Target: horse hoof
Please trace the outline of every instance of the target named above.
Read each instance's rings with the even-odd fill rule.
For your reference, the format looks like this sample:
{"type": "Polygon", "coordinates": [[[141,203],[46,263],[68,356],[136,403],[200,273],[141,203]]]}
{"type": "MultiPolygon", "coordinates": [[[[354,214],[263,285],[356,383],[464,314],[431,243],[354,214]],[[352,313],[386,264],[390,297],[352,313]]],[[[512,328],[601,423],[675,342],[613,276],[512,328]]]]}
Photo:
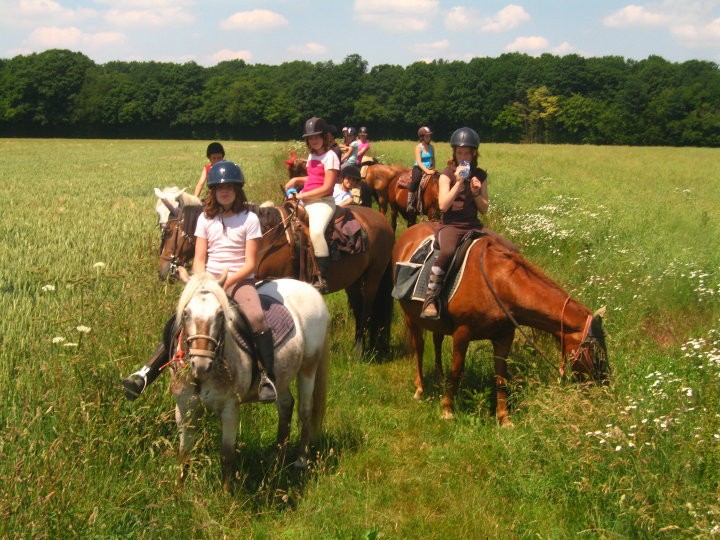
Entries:
{"type": "Polygon", "coordinates": [[[453,412],[445,410],[443,413],[441,418],[444,420],[452,420],[454,419],[454,415],[453,412]]]}
{"type": "Polygon", "coordinates": [[[308,468],[310,464],[309,460],[305,457],[298,457],[294,464],[295,469],[306,469],[308,468]]]}
{"type": "Polygon", "coordinates": [[[422,399],[423,391],[422,389],[416,389],[416,390],[413,397],[414,397],[415,400],[420,400],[422,399]]]}
{"type": "Polygon", "coordinates": [[[511,428],[515,426],[509,417],[504,417],[506,418],[500,419],[498,420],[499,426],[502,428],[511,428]]]}

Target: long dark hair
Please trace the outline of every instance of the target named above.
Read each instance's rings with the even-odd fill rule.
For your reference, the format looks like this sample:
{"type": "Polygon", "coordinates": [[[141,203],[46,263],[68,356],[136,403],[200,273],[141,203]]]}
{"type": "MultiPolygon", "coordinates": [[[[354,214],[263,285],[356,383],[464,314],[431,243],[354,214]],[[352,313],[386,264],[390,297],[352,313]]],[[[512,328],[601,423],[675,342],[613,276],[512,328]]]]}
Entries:
{"type": "MultiPolygon", "coordinates": [[[[215,195],[216,191],[216,186],[208,188],[208,192],[203,202],[205,206],[205,214],[208,219],[212,219],[222,212],[223,210],[222,206],[218,203],[215,195]]],[[[236,196],[231,207],[231,211],[236,214],[248,210],[248,200],[241,185],[239,184],[232,184],[236,196]]]]}

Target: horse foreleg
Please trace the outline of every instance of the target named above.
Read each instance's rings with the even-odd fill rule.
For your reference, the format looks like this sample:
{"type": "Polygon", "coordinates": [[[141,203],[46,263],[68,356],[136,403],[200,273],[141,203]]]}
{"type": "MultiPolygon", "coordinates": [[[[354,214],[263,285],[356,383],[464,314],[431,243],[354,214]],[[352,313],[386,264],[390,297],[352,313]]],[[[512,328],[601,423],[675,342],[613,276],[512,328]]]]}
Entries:
{"type": "Polygon", "coordinates": [[[444,338],[444,334],[438,332],[434,332],[433,335],[434,357],[435,359],[435,375],[438,380],[442,380],[443,376],[442,353],[442,346],[444,338]]]}
{"type": "Polygon", "coordinates": [[[495,381],[496,389],[496,418],[500,426],[507,426],[511,425],[507,400],[508,395],[507,388],[507,382],[509,378],[507,366],[507,358],[510,351],[514,336],[514,331],[507,335],[492,340],[494,355],[495,381]]]}
{"type": "Polygon", "coordinates": [[[412,323],[410,319],[406,316],[405,318],[406,326],[408,330],[414,355],[415,355],[416,365],[416,372],[414,384],[415,388],[414,399],[420,400],[424,392],[423,379],[424,332],[420,326],[412,323]]]}
{"type": "Polygon", "coordinates": [[[452,359],[450,371],[450,376],[446,384],[446,393],[442,400],[443,415],[443,419],[453,419],[453,415],[454,401],[464,369],[465,359],[467,350],[469,343],[468,332],[466,328],[461,327],[454,332],[453,337],[453,346],[452,359]]]}
{"type": "Polygon", "coordinates": [[[232,484],[236,468],[236,457],[235,450],[239,421],[239,403],[231,399],[222,410],[220,416],[222,430],[221,455],[221,464],[223,483],[223,487],[225,491],[232,491],[232,484]]]}
{"type": "Polygon", "coordinates": [[[364,354],[364,341],[367,324],[368,315],[372,304],[368,300],[369,294],[363,294],[362,288],[362,284],[359,279],[349,287],[345,289],[355,322],[355,339],[354,344],[355,354],[361,355],[364,354]]]}
{"type": "Polygon", "coordinates": [[[180,474],[180,480],[184,481],[187,476],[189,469],[189,457],[194,445],[197,426],[199,407],[200,403],[198,394],[195,391],[194,385],[188,384],[178,391],[174,391],[176,403],[175,412],[175,419],[178,427],[180,440],[178,456],[178,461],[181,467],[180,474]]]}

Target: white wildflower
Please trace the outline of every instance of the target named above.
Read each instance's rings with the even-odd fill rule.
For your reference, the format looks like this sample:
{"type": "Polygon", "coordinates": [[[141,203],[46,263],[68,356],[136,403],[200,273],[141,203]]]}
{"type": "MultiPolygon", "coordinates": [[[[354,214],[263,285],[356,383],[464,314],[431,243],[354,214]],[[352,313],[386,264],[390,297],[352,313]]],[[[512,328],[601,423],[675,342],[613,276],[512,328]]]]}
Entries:
{"type": "Polygon", "coordinates": [[[93,268],[100,269],[102,269],[106,267],[106,263],[102,262],[96,262],[95,264],[94,262],[93,268]]]}
{"type": "Polygon", "coordinates": [[[67,342],[62,346],[70,348],[73,347],[78,347],[78,343],[72,342],[67,342]]]}
{"type": "Polygon", "coordinates": [[[91,330],[91,328],[87,326],[81,325],[80,325],[76,327],[76,329],[78,332],[86,334],[90,332],[91,330]]]}
{"type": "Polygon", "coordinates": [[[61,336],[57,336],[52,338],[52,342],[53,344],[57,344],[61,343],[65,341],[65,338],[61,336]]]}
{"type": "Polygon", "coordinates": [[[40,289],[44,292],[53,292],[57,289],[56,288],[54,285],[50,284],[46,284],[40,289]]]}

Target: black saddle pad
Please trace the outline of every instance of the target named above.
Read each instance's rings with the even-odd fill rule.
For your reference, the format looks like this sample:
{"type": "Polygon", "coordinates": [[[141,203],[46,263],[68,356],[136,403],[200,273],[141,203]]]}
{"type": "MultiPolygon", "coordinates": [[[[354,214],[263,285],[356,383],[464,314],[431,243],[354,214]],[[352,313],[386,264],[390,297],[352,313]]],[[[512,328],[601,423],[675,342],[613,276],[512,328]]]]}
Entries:
{"type": "MultiPolygon", "coordinates": [[[[274,298],[263,294],[259,294],[260,299],[267,323],[272,331],[274,346],[277,350],[290,336],[294,328],[294,322],[289,311],[281,302],[274,298]]],[[[236,334],[238,345],[247,353],[253,353],[253,347],[247,342],[250,338],[247,334],[247,328],[241,324],[236,327],[238,331],[236,334]]],[[[242,315],[237,319],[242,321],[242,315]]],[[[237,309],[236,305],[233,309],[237,309]]]]}

